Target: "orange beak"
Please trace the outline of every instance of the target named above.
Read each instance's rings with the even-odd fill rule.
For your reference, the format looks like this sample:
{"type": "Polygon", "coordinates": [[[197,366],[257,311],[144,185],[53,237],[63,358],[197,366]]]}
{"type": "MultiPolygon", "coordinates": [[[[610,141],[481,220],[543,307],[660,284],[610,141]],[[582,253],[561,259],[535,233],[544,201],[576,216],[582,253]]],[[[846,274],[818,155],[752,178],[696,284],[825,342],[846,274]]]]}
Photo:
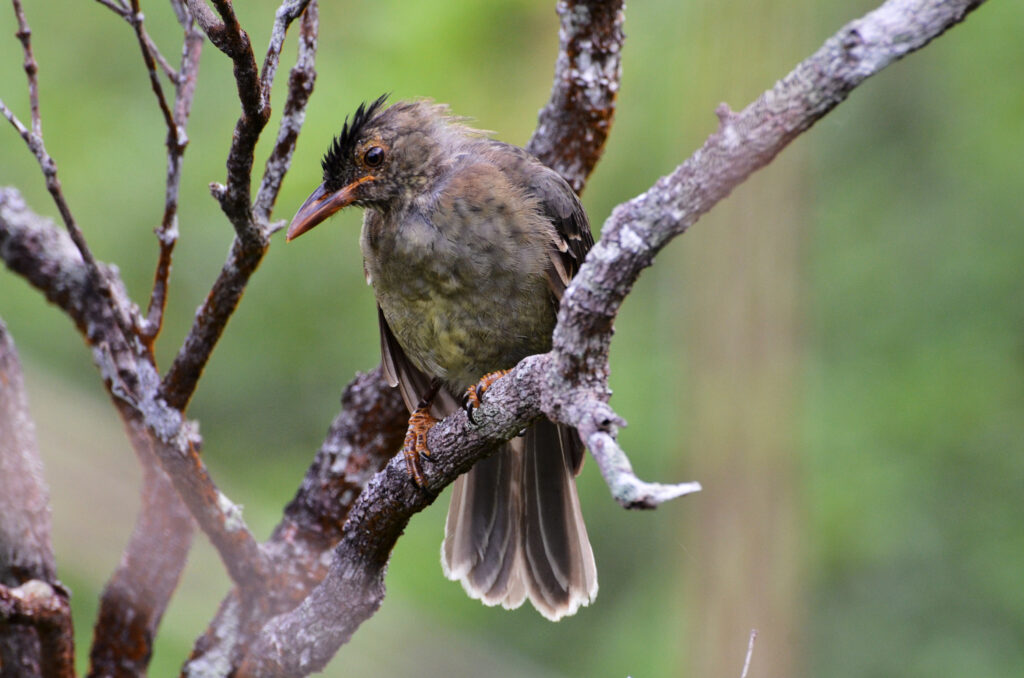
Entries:
{"type": "Polygon", "coordinates": [[[290,241],[315,227],[338,211],[354,202],[356,189],[360,184],[375,179],[371,176],[366,176],[332,193],[328,193],[322,184],[306,199],[293,218],[286,234],[286,241],[290,241]]]}

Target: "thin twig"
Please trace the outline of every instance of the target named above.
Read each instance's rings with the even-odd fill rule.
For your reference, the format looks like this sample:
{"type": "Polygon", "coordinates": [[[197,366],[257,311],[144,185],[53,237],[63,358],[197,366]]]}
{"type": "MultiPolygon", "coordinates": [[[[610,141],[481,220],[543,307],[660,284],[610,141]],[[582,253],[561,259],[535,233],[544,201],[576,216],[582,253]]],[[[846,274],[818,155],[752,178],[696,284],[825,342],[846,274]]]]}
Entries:
{"type": "Polygon", "coordinates": [[[31,31],[25,18],[20,0],[12,0],[14,10],[18,25],[16,35],[22,44],[24,56],[23,65],[28,81],[31,115],[31,126],[33,134],[41,138],[41,121],[39,105],[37,71],[38,67],[33,54],[31,44],[31,31]]]}
{"type": "Polygon", "coordinates": [[[173,83],[177,84],[180,76],[178,72],[163,55],[150,35],[143,28],[142,36],[149,51],[168,79],[173,83]]]}
{"type": "Polygon", "coordinates": [[[127,18],[131,11],[131,9],[126,2],[122,0],[119,2],[115,0],[96,0],[101,4],[107,7],[123,18],[127,18]]]}
{"type": "Polygon", "coordinates": [[[142,16],[139,11],[136,3],[134,8],[123,2],[118,3],[111,0],[95,0],[105,6],[132,25],[139,25],[137,29],[140,33],[140,39],[145,45],[144,50],[148,50],[157,64],[172,83],[177,83],[179,75],[162,54],[155,42],[142,26],[142,16]]]}
{"type": "MultiPolygon", "coordinates": [[[[239,302],[250,277],[259,265],[269,245],[270,227],[264,228],[255,216],[250,200],[250,185],[255,145],[269,117],[269,105],[263,105],[262,87],[248,37],[239,25],[230,3],[225,0],[213,0],[221,19],[216,19],[202,0],[189,0],[189,7],[214,44],[233,60],[236,82],[242,113],[237,122],[227,162],[228,174],[226,185],[212,184],[211,190],[235,228],[236,235],[225,263],[205,300],[197,312],[191,329],[163,380],[160,394],[173,408],[184,409],[191,398],[205,365],[239,302]]],[[[297,105],[290,122],[300,119],[307,95],[297,91],[292,99],[297,105]]],[[[295,0],[286,0],[277,14],[289,14],[295,0]]],[[[311,59],[313,42],[307,36],[305,52],[311,59]]],[[[273,192],[268,189],[266,204],[272,206],[273,192]]]]}
{"type": "MultiPolygon", "coordinates": [[[[299,134],[305,118],[305,110],[313,90],[316,77],[315,64],[318,34],[318,6],[316,0],[311,0],[306,8],[300,27],[298,54],[297,62],[289,73],[288,94],[275,145],[267,160],[263,176],[255,201],[253,210],[258,222],[270,229],[268,222],[282,182],[289,167],[299,134]]],[[[272,79],[270,54],[281,33],[281,41],[288,24],[281,20],[283,5],[278,16],[263,73],[264,89],[268,92],[272,79]]],[[[272,61],[276,69],[277,57],[272,61]]]]}
{"type": "Polygon", "coordinates": [[[141,324],[141,335],[144,342],[151,348],[162,327],[164,311],[166,305],[173,252],[178,236],[178,220],[177,216],[182,163],[188,140],[186,129],[194,97],[203,42],[203,34],[195,28],[191,15],[183,5],[178,5],[175,9],[184,30],[180,75],[176,81],[174,109],[166,140],[167,152],[167,169],[164,211],[161,223],[156,232],[160,247],[154,282],[145,318],[141,324]]]}
{"type": "MultiPolygon", "coordinates": [[[[131,0],[131,11],[126,18],[135,31],[150,80],[151,87],[157,100],[166,125],[173,135],[175,143],[181,144],[177,137],[174,117],[167,102],[159,76],[151,42],[148,38],[143,25],[144,18],[141,12],[139,0],[131,0]]],[[[171,143],[170,137],[167,143],[171,143]]]]}
{"type": "Polygon", "coordinates": [[[134,336],[134,328],[129,318],[128,308],[115,297],[110,282],[102,273],[66,201],[58,175],[57,164],[46,150],[41,131],[41,120],[38,103],[37,65],[32,55],[30,38],[31,32],[23,12],[20,0],[12,0],[19,27],[18,36],[22,43],[26,58],[25,70],[29,77],[29,90],[32,109],[32,130],[27,129],[10,109],[0,99],[0,111],[18,131],[39,163],[45,179],[45,185],[56,205],[72,241],[78,250],[94,283],[108,305],[125,337],[134,336]]]}
{"type": "Polygon", "coordinates": [[[740,678],[748,678],[748,674],[753,654],[754,646],[758,633],[757,629],[752,629],[749,637],[747,649],[743,667],[740,678]]]}

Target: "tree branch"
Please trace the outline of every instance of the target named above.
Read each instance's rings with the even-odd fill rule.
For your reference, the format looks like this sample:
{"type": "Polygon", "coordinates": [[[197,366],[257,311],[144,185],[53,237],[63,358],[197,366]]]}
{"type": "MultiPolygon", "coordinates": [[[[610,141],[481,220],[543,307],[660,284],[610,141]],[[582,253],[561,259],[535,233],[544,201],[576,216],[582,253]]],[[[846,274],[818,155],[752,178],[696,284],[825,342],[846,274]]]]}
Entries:
{"type": "MultiPolygon", "coordinates": [[[[243,112],[237,123],[229,156],[227,186],[213,185],[211,189],[237,232],[227,259],[205,302],[198,310],[192,327],[161,385],[161,395],[172,408],[184,410],[192,396],[199,378],[221,334],[239,302],[250,277],[259,265],[269,245],[269,237],[273,229],[256,216],[268,218],[277,191],[268,189],[263,209],[254,214],[249,202],[249,187],[255,144],[270,115],[269,104],[263,105],[260,92],[261,84],[247,36],[237,23],[229,2],[219,0],[215,3],[224,21],[219,23],[202,0],[189,0],[189,7],[212,41],[234,61],[236,82],[243,112]]],[[[300,94],[304,86],[290,91],[289,98],[293,103],[292,110],[281,122],[298,130],[303,120],[308,93],[300,94]]],[[[311,20],[305,31],[313,35],[303,38],[300,47],[310,70],[315,52],[316,20],[311,20]]],[[[297,5],[306,6],[310,0],[285,0],[278,12],[278,16],[290,17],[297,5]]],[[[266,59],[276,65],[276,59],[270,56],[276,44],[273,38],[266,59]]],[[[285,148],[280,140],[273,153],[285,148]]],[[[284,21],[282,31],[291,21],[279,18],[278,23],[284,21]]],[[[279,171],[278,185],[284,173],[279,171]]]]}
{"type": "MultiPolygon", "coordinates": [[[[377,609],[384,595],[383,575],[391,549],[411,515],[433,501],[439,491],[500,441],[508,439],[541,414],[576,427],[589,448],[612,446],[622,421],[607,405],[607,355],[613,319],[640,272],[653,261],[653,255],[758,168],[764,166],[794,138],[842,101],[858,83],[947,30],[981,3],[977,0],[890,0],[879,9],[846,26],[811,57],[738,115],[720,109],[721,126],[695,155],[645,193],[615,209],[604,226],[601,237],[563,297],[551,353],[529,357],[491,387],[483,407],[474,416],[480,425],[471,427],[463,411],[450,416],[433,429],[428,439],[432,455],[425,463],[426,488],[417,488],[409,479],[402,460],[396,457],[370,482],[350,514],[345,534],[326,578],[298,608],[269,622],[239,675],[303,675],[322,668],[359,625],[377,609]]],[[[601,468],[607,479],[633,475],[624,469],[601,468]]]]}
{"type": "Polygon", "coordinates": [[[73,637],[67,593],[56,578],[56,566],[51,543],[51,525],[49,497],[24,387],[24,380],[14,344],[4,324],[0,321],[0,667],[5,675],[73,676],[73,637]]]}
{"type": "Polygon", "coordinates": [[[292,609],[310,593],[327,573],[324,557],[340,540],[349,511],[367,482],[399,449],[404,435],[407,411],[398,391],[387,385],[379,369],[357,376],[342,394],[342,411],[336,416],[295,497],[287,506],[283,519],[263,547],[272,572],[272,579],[257,599],[246,598],[236,589],[225,599],[206,632],[198,640],[192,655],[183,669],[183,675],[206,675],[206,669],[217,665],[227,657],[239,658],[245,654],[254,637],[269,618],[292,609]]]}
{"type": "Polygon", "coordinates": [[[166,140],[167,152],[167,167],[164,211],[160,225],[156,231],[160,246],[153,286],[146,315],[140,324],[140,336],[152,352],[153,343],[161,331],[166,300],[173,252],[178,236],[178,222],[177,215],[182,161],[188,141],[186,128],[194,96],[204,36],[195,27],[191,16],[183,5],[176,5],[177,13],[184,32],[180,74],[175,79],[175,97],[174,110],[167,122],[168,132],[166,140]]]}
{"type": "Polygon", "coordinates": [[[142,421],[133,419],[126,422],[126,429],[143,471],[141,495],[142,505],[132,534],[118,567],[104,588],[90,651],[90,677],[121,676],[145,676],[153,649],[153,643],[161,620],[186,564],[194,530],[194,522],[170,480],[161,469],[152,449],[152,441],[142,421]]]}
{"type": "Polygon", "coordinates": [[[32,578],[19,586],[13,588],[0,584],[0,628],[6,625],[19,625],[35,629],[39,637],[40,675],[44,678],[74,678],[74,666],[73,636],[69,596],[66,591],[47,582],[32,578]]]}
{"type": "Polygon", "coordinates": [[[127,307],[117,303],[109,280],[103,276],[81,230],[78,225],[65,198],[57,173],[57,164],[47,152],[42,135],[38,97],[37,66],[31,48],[31,31],[25,18],[20,0],[11,0],[19,27],[17,35],[22,44],[25,57],[24,65],[28,80],[32,121],[32,130],[27,129],[12,111],[0,99],[0,111],[18,131],[39,163],[45,178],[45,184],[55,203],[70,236],[84,262],[89,275],[109,306],[116,321],[127,337],[132,329],[127,307]]]}
{"type": "Polygon", "coordinates": [[[614,117],[615,101],[621,76],[621,49],[625,38],[622,28],[624,21],[624,4],[622,0],[561,0],[556,7],[560,18],[559,47],[552,90],[548,103],[540,112],[537,127],[526,148],[546,165],[559,172],[577,193],[582,193],[587,178],[600,158],[614,117]]]}
{"type": "MultiPolygon", "coordinates": [[[[244,588],[259,586],[265,576],[263,557],[238,508],[216,488],[198,454],[201,441],[196,425],[161,399],[158,392],[159,377],[149,355],[140,344],[125,341],[102,298],[95,289],[80,258],[64,234],[30,211],[16,190],[0,188],[0,256],[11,269],[25,278],[68,314],[87,340],[106,387],[124,421],[129,422],[139,419],[149,432],[158,459],[197,522],[213,543],[233,580],[244,588]]],[[[112,288],[120,300],[126,298],[121,284],[112,288]]],[[[108,279],[120,281],[116,275],[100,263],[108,279]]]]}
{"type": "MultiPolygon", "coordinates": [[[[290,166],[299,133],[305,117],[305,110],[312,92],[316,77],[315,62],[318,33],[318,5],[316,0],[311,0],[306,8],[300,27],[298,58],[289,75],[287,96],[275,146],[267,160],[263,176],[254,205],[254,211],[258,222],[268,223],[284,176],[290,166]]],[[[271,52],[278,53],[281,48],[279,43],[283,38],[289,22],[294,18],[286,9],[285,4],[278,11],[267,59],[263,69],[264,91],[268,97],[277,61],[269,58],[271,52]]],[[[272,231],[279,230],[272,224],[272,231]]]]}
{"type": "Polygon", "coordinates": [[[30,102],[31,128],[33,134],[38,137],[42,136],[38,91],[38,81],[37,77],[38,65],[34,57],[31,45],[31,31],[26,20],[20,0],[12,0],[13,6],[19,28],[15,34],[22,45],[24,57],[23,66],[27,76],[30,102]]]}

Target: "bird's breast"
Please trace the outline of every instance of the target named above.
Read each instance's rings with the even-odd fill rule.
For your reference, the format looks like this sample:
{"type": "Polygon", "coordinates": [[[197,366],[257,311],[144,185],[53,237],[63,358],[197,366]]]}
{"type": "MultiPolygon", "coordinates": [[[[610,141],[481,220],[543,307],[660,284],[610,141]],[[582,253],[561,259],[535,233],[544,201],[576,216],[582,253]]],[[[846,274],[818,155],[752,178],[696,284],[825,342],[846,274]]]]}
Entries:
{"type": "Polygon", "coordinates": [[[494,209],[489,214],[459,202],[434,214],[407,213],[400,219],[367,214],[361,243],[368,276],[388,325],[408,357],[424,373],[441,378],[458,390],[467,387],[487,372],[510,367],[527,355],[549,350],[555,314],[544,274],[542,245],[521,236],[522,226],[494,209]]]}

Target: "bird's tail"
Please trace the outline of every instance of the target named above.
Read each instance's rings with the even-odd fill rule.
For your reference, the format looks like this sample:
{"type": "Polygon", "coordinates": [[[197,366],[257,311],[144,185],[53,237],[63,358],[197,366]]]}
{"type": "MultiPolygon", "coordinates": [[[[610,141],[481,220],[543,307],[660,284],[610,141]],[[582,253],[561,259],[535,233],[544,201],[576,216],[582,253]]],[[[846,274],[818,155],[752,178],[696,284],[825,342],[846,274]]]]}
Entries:
{"type": "Polygon", "coordinates": [[[519,607],[527,597],[541,614],[554,622],[590,603],[597,594],[596,566],[580,509],[574,478],[582,461],[582,446],[575,430],[542,420],[456,480],[446,523],[446,535],[441,549],[443,571],[449,579],[461,581],[467,593],[489,605],[499,604],[508,609],[519,607]]]}

